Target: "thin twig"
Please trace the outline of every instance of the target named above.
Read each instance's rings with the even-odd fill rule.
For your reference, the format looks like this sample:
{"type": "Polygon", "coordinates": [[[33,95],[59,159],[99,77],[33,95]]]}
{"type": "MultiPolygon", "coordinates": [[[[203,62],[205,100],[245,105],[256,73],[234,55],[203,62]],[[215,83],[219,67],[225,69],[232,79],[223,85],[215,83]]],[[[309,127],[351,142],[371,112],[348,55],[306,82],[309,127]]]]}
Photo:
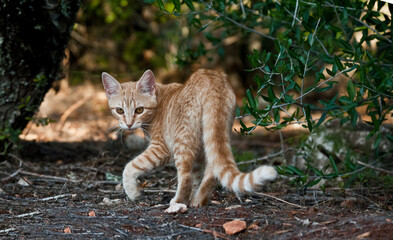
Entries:
{"type": "Polygon", "coordinates": [[[365,162],[357,161],[358,164],[366,167],[369,168],[379,171],[389,174],[393,174],[393,171],[386,170],[378,167],[373,166],[369,164],[363,163],[365,162]]]}
{"type": "Polygon", "coordinates": [[[70,182],[78,183],[82,181],[80,180],[76,180],[62,177],[47,175],[40,174],[32,172],[24,171],[22,170],[18,172],[21,174],[23,174],[33,176],[44,178],[57,180],[61,181],[70,182]]]}
{"type": "Polygon", "coordinates": [[[225,235],[221,233],[214,231],[206,229],[202,229],[194,227],[191,227],[186,225],[178,224],[180,226],[184,228],[186,228],[197,231],[208,233],[212,234],[214,237],[218,237],[220,238],[227,239],[229,238],[225,235]]]}
{"type": "Polygon", "coordinates": [[[19,161],[19,169],[17,170],[13,173],[7,177],[5,177],[0,181],[5,182],[9,180],[18,175],[21,170],[21,168],[23,164],[23,160],[17,156],[13,154],[12,155],[11,153],[7,155],[19,161]]]}
{"type": "MultiPolygon", "coordinates": [[[[307,53],[307,57],[305,63],[303,74],[302,82],[301,87],[301,95],[303,95],[304,83],[304,79],[306,76],[308,68],[307,69],[310,53],[313,46],[313,44],[312,44],[314,40],[315,35],[318,29],[318,27],[321,19],[320,17],[317,23],[314,31],[312,35],[311,45],[309,51],[307,53]]],[[[300,100],[300,104],[304,103],[303,102],[303,97],[301,97],[300,100]]],[[[302,107],[304,116],[305,115],[304,106],[303,109],[302,107]]]]}
{"type": "MultiPolygon", "coordinates": [[[[316,89],[330,81],[334,79],[340,75],[353,70],[357,67],[356,66],[352,66],[354,67],[347,68],[337,73],[333,76],[314,87],[309,90],[302,95],[294,99],[296,101],[305,96],[309,94],[315,90],[316,89]]],[[[293,104],[291,103],[283,103],[285,104],[275,105],[277,106],[272,106],[272,109],[279,107],[287,106],[288,105],[293,104]]]]}
{"type": "Polygon", "coordinates": [[[308,208],[305,206],[303,206],[289,202],[274,196],[268,194],[257,192],[254,193],[254,194],[267,197],[272,198],[278,201],[294,206],[300,208],[308,208]]]}
{"type": "MultiPolygon", "coordinates": [[[[284,11],[285,9],[286,11],[290,16],[294,17],[294,19],[300,23],[302,21],[300,20],[295,16],[285,7],[283,7],[284,11]]],[[[280,1],[275,1],[281,6],[282,6],[280,1]]]]}
{"type": "Polygon", "coordinates": [[[238,1],[240,2],[240,6],[242,11],[243,19],[247,18],[246,17],[245,8],[244,10],[243,0],[238,1]]]}
{"type": "Polygon", "coordinates": [[[226,19],[231,22],[240,27],[256,34],[267,38],[273,40],[277,39],[276,38],[262,33],[257,31],[242,24],[232,19],[226,15],[222,14],[217,10],[210,5],[205,2],[201,0],[199,1],[206,6],[209,9],[213,11],[218,15],[226,19]]]}
{"type": "Polygon", "coordinates": [[[51,196],[53,197],[48,197],[41,199],[38,200],[41,201],[45,201],[56,200],[60,198],[70,197],[71,196],[73,198],[77,196],[77,194],[61,194],[63,195],[51,196]]]}
{"type": "Polygon", "coordinates": [[[18,231],[17,230],[16,228],[7,228],[9,229],[0,230],[0,235],[2,233],[6,233],[14,231],[18,231]]]}
{"type": "Polygon", "coordinates": [[[287,165],[287,161],[284,152],[285,154],[285,146],[283,134],[281,130],[278,130],[280,139],[281,147],[281,154],[284,161],[284,165],[287,165]]]}
{"type": "Polygon", "coordinates": [[[92,97],[93,96],[89,95],[87,96],[86,96],[70,106],[63,114],[60,119],[58,123],[57,131],[61,131],[66,121],[70,114],[80,107],[92,97]]]}
{"type": "Polygon", "coordinates": [[[1,180],[2,182],[6,182],[18,175],[21,169],[16,170],[14,173],[13,173],[7,177],[2,178],[1,180]]]}
{"type": "Polygon", "coordinates": [[[23,218],[23,217],[36,215],[42,213],[39,211],[35,211],[33,212],[22,214],[15,216],[13,217],[18,218],[23,218]]]}
{"type": "Polygon", "coordinates": [[[279,152],[271,154],[268,155],[263,157],[257,158],[250,160],[237,163],[237,165],[241,165],[245,164],[256,163],[258,161],[266,160],[270,158],[278,156],[284,153],[285,152],[292,150],[293,150],[293,148],[289,148],[283,151],[282,149],[280,152],[279,152]]]}
{"type": "Polygon", "coordinates": [[[299,0],[297,0],[296,3],[295,10],[293,15],[292,28],[294,26],[295,22],[295,20],[298,18],[296,18],[298,11],[299,4],[299,0]]]}
{"type": "MultiPolygon", "coordinates": [[[[341,29],[345,35],[347,39],[347,42],[350,43],[350,39],[346,31],[345,30],[344,24],[342,23],[341,19],[338,14],[337,10],[337,6],[336,8],[335,4],[333,8],[336,15],[337,19],[341,26],[341,29]]],[[[351,47],[353,48],[352,44],[351,47]]]]}
{"type": "Polygon", "coordinates": [[[11,153],[7,154],[7,155],[19,161],[19,167],[22,167],[23,161],[22,159],[15,155],[11,153]]]}
{"type": "Polygon", "coordinates": [[[378,32],[378,31],[373,28],[366,23],[351,15],[348,15],[352,18],[359,23],[362,24],[371,30],[379,36],[383,38],[390,43],[392,43],[392,41],[378,32]]]}
{"type": "Polygon", "coordinates": [[[176,193],[176,190],[164,189],[143,189],[142,191],[146,193],[158,193],[162,192],[171,193],[176,193]]]}
{"type": "Polygon", "coordinates": [[[121,183],[121,181],[94,181],[94,184],[98,185],[99,184],[109,184],[116,185],[121,183]]]}

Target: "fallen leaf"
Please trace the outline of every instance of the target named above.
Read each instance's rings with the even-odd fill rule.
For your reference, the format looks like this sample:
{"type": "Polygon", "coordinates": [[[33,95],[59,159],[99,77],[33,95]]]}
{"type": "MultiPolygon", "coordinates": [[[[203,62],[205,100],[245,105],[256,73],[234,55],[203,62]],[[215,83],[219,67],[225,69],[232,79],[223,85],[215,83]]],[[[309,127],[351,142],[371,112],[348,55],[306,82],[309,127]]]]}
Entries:
{"type": "Polygon", "coordinates": [[[106,197],[105,196],[101,204],[107,205],[109,206],[117,204],[119,204],[123,201],[120,199],[110,199],[106,197]]]}
{"type": "Polygon", "coordinates": [[[239,208],[242,206],[240,205],[233,205],[231,206],[230,206],[226,208],[225,209],[225,210],[229,210],[239,208]]]}
{"type": "Polygon", "coordinates": [[[145,187],[149,184],[147,183],[149,182],[145,181],[141,184],[141,188],[147,188],[145,187]]]}
{"type": "Polygon", "coordinates": [[[87,214],[91,217],[96,217],[96,214],[94,210],[91,211],[87,214]]]}
{"type": "Polygon", "coordinates": [[[64,229],[64,233],[72,233],[71,229],[69,228],[71,227],[68,227],[64,229]]]}
{"type": "Polygon", "coordinates": [[[18,185],[23,186],[29,186],[30,185],[27,179],[19,178],[18,182],[17,183],[18,185]]]}
{"type": "Polygon", "coordinates": [[[250,229],[255,229],[255,230],[259,229],[259,225],[258,227],[259,221],[257,221],[253,223],[247,227],[248,231],[250,229]]]}
{"type": "Polygon", "coordinates": [[[338,220],[337,219],[333,219],[333,220],[326,221],[321,223],[322,225],[326,225],[337,222],[338,220]]]}
{"type": "Polygon", "coordinates": [[[313,226],[319,225],[319,223],[315,222],[310,222],[310,220],[308,219],[303,220],[296,217],[294,218],[299,221],[299,223],[300,221],[302,225],[307,226],[311,224],[313,226]]]}
{"type": "Polygon", "coordinates": [[[350,209],[350,210],[354,208],[355,204],[355,201],[352,199],[348,199],[344,200],[343,202],[341,202],[340,206],[344,208],[350,209]]]}
{"type": "Polygon", "coordinates": [[[237,233],[246,229],[246,222],[238,219],[228,222],[226,222],[223,226],[224,229],[226,234],[231,235],[233,235],[237,233]]]}
{"type": "Polygon", "coordinates": [[[201,228],[202,224],[203,223],[198,223],[200,224],[196,224],[195,227],[197,228],[201,228]]]}
{"type": "Polygon", "coordinates": [[[285,229],[287,230],[282,230],[274,232],[274,235],[276,235],[284,233],[291,231],[290,229],[285,229]]]}
{"type": "Polygon", "coordinates": [[[115,187],[115,191],[119,191],[119,192],[123,191],[123,187],[121,183],[119,185],[118,183],[115,187]]]}
{"type": "Polygon", "coordinates": [[[392,220],[388,218],[384,220],[388,221],[386,222],[392,222],[392,220]]]}
{"type": "Polygon", "coordinates": [[[366,232],[362,234],[361,234],[356,237],[356,239],[360,239],[367,238],[370,236],[370,232],[366,232]]]}

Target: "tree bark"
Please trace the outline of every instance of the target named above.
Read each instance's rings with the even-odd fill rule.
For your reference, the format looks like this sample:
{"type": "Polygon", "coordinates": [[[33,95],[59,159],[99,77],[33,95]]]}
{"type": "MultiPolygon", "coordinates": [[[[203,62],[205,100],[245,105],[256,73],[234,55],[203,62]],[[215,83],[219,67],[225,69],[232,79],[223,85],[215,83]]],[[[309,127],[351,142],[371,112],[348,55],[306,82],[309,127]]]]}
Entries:
{"type": "Polygon", "coordinates": [[[0,156],[5,154],[13,142],[17,141],[19,135],[36,111],[53,82],[59,75],[60,64],[64,56],[64,51],[70,36],[77,12],[81,4],[81,0],[0,0],[0,156]]]}

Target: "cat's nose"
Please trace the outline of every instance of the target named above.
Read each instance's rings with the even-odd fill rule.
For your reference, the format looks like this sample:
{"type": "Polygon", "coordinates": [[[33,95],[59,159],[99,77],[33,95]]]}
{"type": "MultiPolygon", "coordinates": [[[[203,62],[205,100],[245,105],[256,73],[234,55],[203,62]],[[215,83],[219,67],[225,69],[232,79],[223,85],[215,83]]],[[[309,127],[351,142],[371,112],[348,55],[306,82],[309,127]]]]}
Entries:
{"type": "Polygon", "coordinates": [[[126,125],[130,130],[132,126],[132,124],[126,124],[126,125]]]}

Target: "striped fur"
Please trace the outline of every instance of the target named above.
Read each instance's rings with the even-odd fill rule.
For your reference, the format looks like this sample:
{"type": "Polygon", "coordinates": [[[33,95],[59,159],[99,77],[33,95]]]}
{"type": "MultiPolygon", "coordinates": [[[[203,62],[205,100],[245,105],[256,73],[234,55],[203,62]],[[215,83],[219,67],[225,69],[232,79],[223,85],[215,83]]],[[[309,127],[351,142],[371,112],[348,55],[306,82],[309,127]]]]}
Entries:
{"type": "Polygon", "coordinates": [[[124,129],[130,129],[143,128],[152,140],[146,150],[126,165],[123,175],[123,186],[128,197],[133,200],[139,196],[137,181],[138,176],[168,161],[173,161],[177,169],[178,184],[176,194],[170,203],[181,203],[195,206],[207,204],[211,192],[217,179],[226,188],[237,193],[252,192],[266,181],[275,179],[277,174],[274,168],[269,166],[262,166],[249,173],[241,173],[236,166],[230,147],[230,132],[232,125],[235,106],[235,96],[226,78],[225,74],[209,70],[200,70],[193,74],[184,85],[178,84],[161,85],[155,83],[155,78],[152,72],[148,69],[138,82],[129,82],[120,84],[107,73],[103,73],[103,83],[113,115],[119,120],[119,126],[124,129]],[[137,107],[143,107],[144,111],[138,114],[137,107]]]}

